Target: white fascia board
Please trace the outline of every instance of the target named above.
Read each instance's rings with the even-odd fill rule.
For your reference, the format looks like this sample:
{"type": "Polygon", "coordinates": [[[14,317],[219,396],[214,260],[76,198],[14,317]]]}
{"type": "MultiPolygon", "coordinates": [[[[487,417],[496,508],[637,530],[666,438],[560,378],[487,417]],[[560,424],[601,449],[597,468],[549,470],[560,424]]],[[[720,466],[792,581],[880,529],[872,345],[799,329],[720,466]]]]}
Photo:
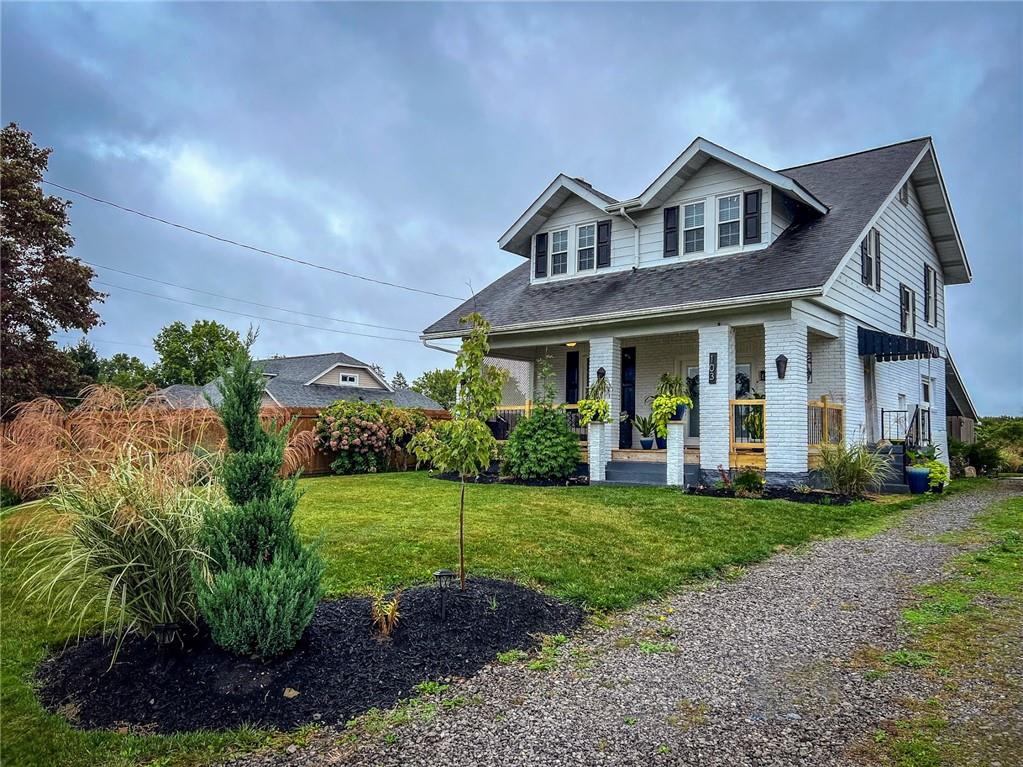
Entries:
{"type": "Polygon", "coordinates": [[[979,415],[966,386],[955,364],[952,355],[946,346],[946,364],[949,368],[958,382],[959,386],[965,397],[970,410],[975,421],[979,421],[979,415]]]}
{"type": "Polygon", "coordinates": [[[621,207],[643,209],[650,205],[655,196],[687,165],[701,153],[735,168],[776,188],[822,214],[828,213],[828,207],[816,198],[794,180],[782,174],[765,167],[703,138],[698,136],[687,148],[656,180],[637,198],[614,205],[605,205],[605,211],[619,210],[621,207]]]}
{"type": "MultiPolygon", "coordinates": [[[[679,314],[688,314],[735,306],[747,306],[820,296],[822,292],[821,288],[808,288],[796,290],[776,292],[752,296],[743,296],[663,307],[658,307],[647,310],[631,310],[578,316],[538,322],[528,322],[492,328],[491,335],[497,335],[532,330],[576,326],[582,324],[612,322],[617,320],[646,319],[679,314]]],[[[449,338],[461,338],[462,334],[456,330],[442,333],[424,334],[420,336],[420,340],[435,340],[449,338]]]]}
{"type": "MultiPolygon", "coordinates": [[[[604,210],[609,203],[603,198],[598,196],[566,174],[560,173],[532,204],[498,240],[499,248],[504,249],[519,235],[528,222],[535,217],[557,192],[563,188],[578,196],[599,210],[604,210]]],[[[617,209],[619,205],[612,206],[617,209]]]]}
{"type": "Polygon", "coordinates": [[[956,244],[966,272],[967,278],[967,283],[972,282],[972,270],[970,266],[950,201],[938,160],[937,155],[934,149],[932,140],[928,139],[928,145],[934,165],[943,202],[955,236],[956,244]]]}

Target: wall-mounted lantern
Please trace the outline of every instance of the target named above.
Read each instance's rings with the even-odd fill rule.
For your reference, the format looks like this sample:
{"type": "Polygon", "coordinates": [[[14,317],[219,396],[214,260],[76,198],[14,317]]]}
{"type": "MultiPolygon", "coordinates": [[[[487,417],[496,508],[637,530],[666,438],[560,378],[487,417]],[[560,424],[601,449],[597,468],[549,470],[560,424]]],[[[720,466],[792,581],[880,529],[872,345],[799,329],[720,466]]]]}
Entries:
{"type": "Polygon", "coordinates": [[[775,361],[776,363],[777,374],[779,379],[784,379],[787,367],[787,357],[783,354],[777,357],[775,361]]]}
{"type": "Polygon", "coordinates": [[[606,370],[602,367],[601,367],[597,369],[596,374],[598,379],[602,379],[605,378],[606,374],[606,370]]]}

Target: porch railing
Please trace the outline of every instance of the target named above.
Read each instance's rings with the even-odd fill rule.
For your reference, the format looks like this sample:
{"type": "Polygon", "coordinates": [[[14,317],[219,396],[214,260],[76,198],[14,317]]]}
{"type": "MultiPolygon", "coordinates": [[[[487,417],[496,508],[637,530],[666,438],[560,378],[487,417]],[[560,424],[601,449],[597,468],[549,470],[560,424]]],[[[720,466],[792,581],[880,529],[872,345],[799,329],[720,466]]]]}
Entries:
{"type": "MultiPolygon", "coordinates": [[[[499,406],[494,419],[488,423],[496,439],[505,440],[522,418],[527,418],[532,413],[534,406],[530,400],[523,405],[505,405],[499,406]]],[[[563,404],[559,406],[564,414],[570,430],[578,436],[580,440],[585,440],[587,435],[586,428],[580,425],[578,409],[577,404],[563,404]]]]}
{"type": "Polygon", "coordinates": [[[842,441],[843,437],[844,405],[829,402],[827,398],[807,402],[808,447],[817,447],[824,443],[836,443],[842,441]]]}
{"type": "Polygon", "coordinates": [[[905,441],[909,429],[910,415],[909,410],[895,410],[881,409],[881,439],[893,442],[901,442],[905,441]]]}
{"type": "Polygon", "coordinates": [[[766,424],[765,413],[766,401],[762,399],[747,399],[743,400],[731,400],[729,409],[730,421],[729,429],[730,441],[729,451],[731,468],[750,466],[762,469],[766,467],[766,424]]]}

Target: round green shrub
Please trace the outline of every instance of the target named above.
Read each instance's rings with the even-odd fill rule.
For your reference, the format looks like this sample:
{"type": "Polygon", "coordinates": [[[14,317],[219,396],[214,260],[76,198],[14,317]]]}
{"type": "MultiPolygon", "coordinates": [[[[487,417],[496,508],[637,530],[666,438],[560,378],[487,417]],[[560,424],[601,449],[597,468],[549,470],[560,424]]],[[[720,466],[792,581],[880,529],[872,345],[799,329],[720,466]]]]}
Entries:
{"type": "Polygon", "coordinates": [[[521,419],[510,434],[503,450],[504,461],[503,468],[505,474],[519,479],[564,480],[576,473],[580,459],[579,438],[570,430],[563,410],[552,407],[539,407],[527,418],[521,419]]]}

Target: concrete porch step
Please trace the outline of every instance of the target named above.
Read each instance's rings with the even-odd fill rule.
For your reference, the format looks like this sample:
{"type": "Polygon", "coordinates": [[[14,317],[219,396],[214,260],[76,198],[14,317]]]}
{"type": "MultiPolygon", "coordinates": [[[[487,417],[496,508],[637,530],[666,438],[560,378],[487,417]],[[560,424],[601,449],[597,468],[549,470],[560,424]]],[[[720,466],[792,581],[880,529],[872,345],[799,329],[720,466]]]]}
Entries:
{"type": "Polygon", "coordinates": [[[884,483],[881,488],[881,494],[909,494],[910,490],[908,484],[894,483],[884,483]]]}
{"type": "Polygon", "coordinates": [[[667,481],[667,467],[666,463],[630,461],[612,461],[607,464],[605,472],[605,482],[609,484],[665,485],[667,481]]]}

